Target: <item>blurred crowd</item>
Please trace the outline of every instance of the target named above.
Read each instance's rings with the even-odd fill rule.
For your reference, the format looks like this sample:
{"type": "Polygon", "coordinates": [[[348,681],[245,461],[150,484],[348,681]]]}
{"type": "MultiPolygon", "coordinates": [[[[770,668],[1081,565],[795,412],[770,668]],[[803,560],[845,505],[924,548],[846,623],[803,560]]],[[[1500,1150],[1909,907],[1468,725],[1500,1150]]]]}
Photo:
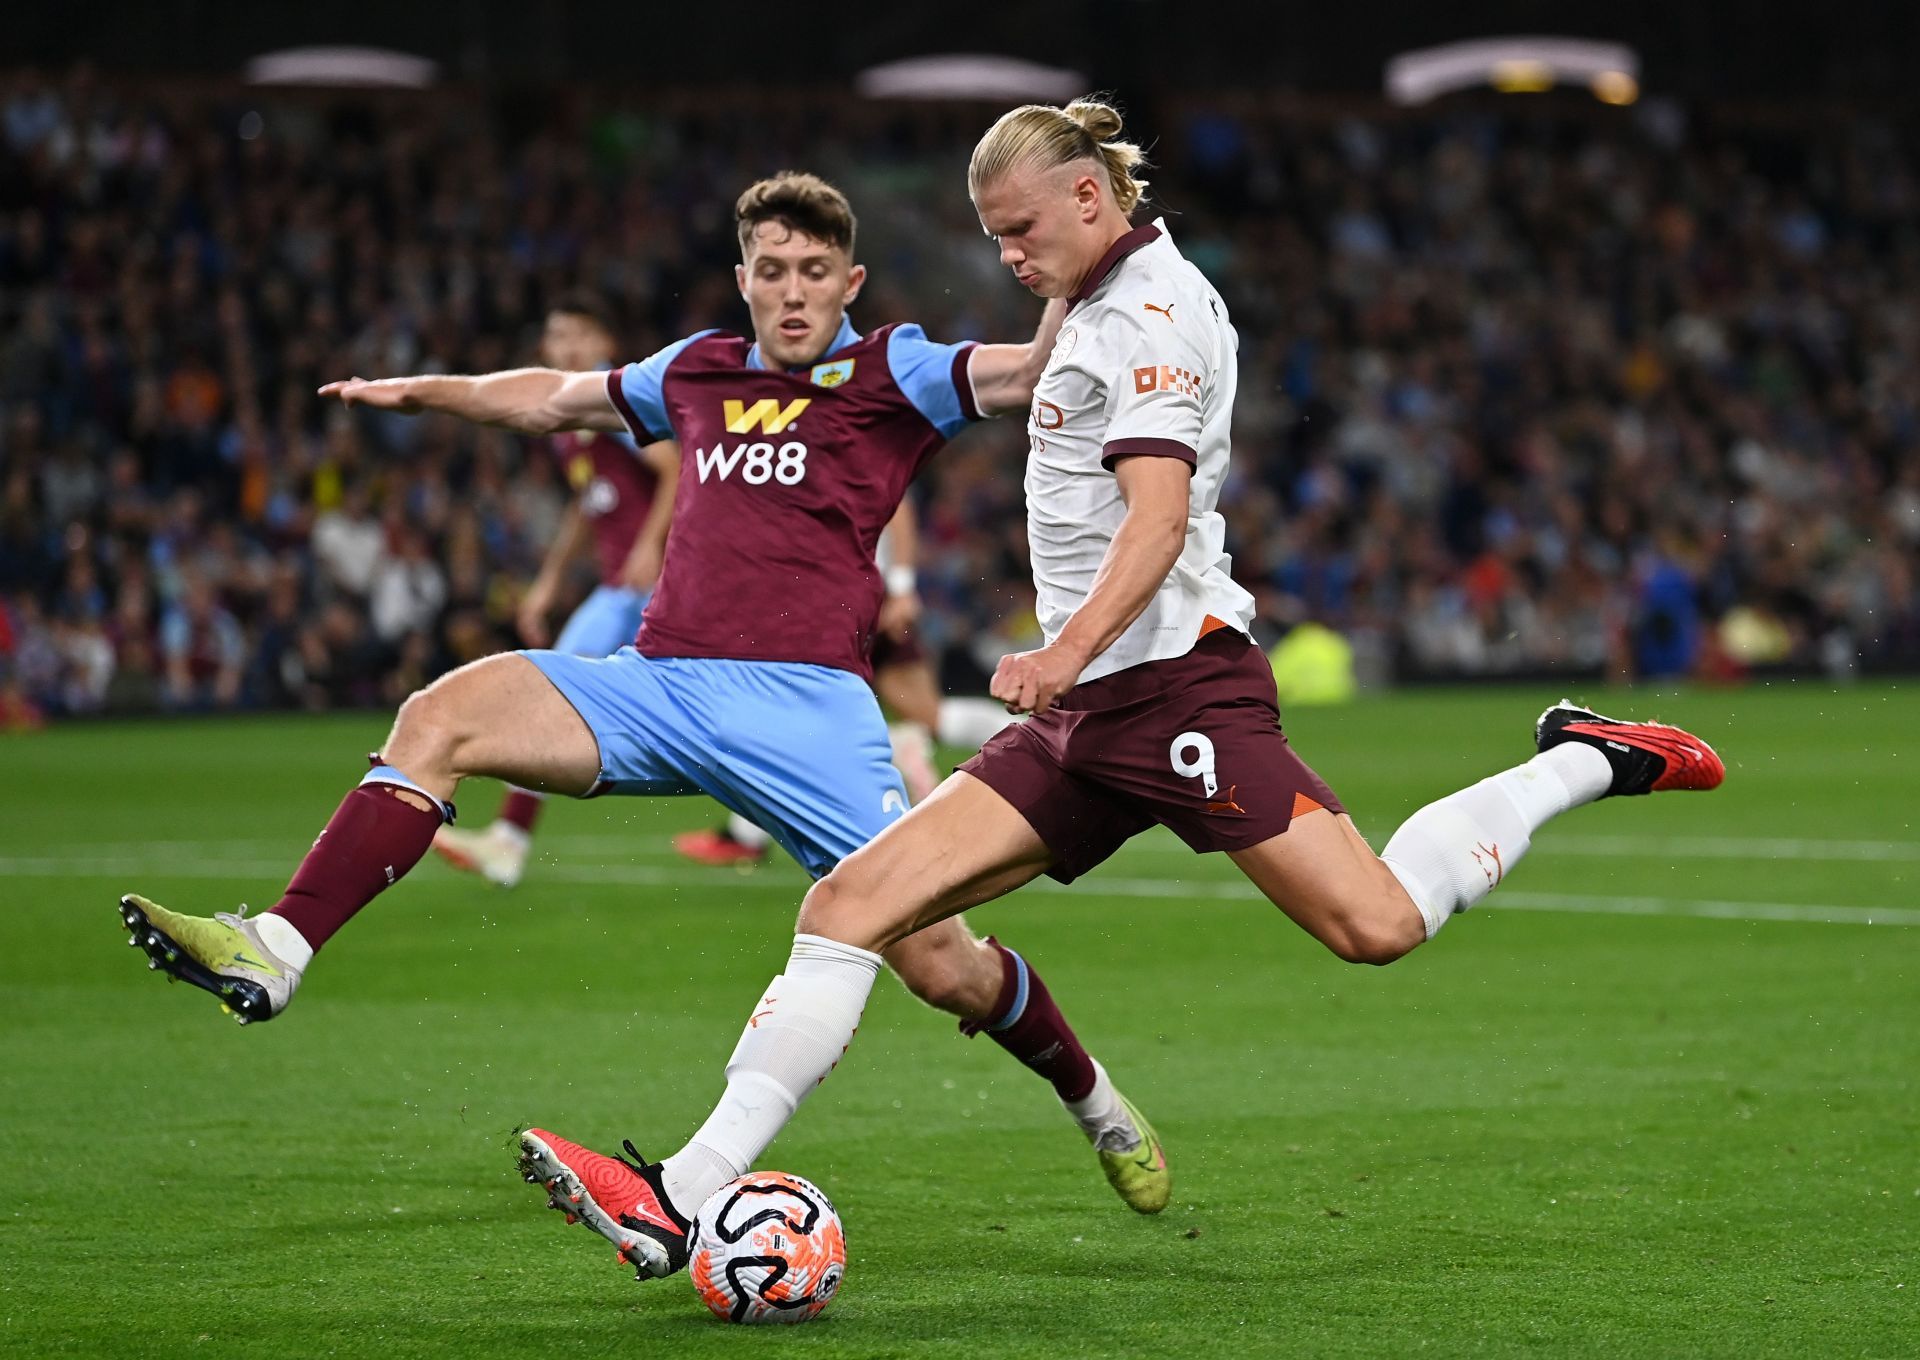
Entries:
{"type": "MultiPolygon", "coordinates": [[[[42,713],[390,704],[447,667],[514,643],[513,614],[566,504],[567,489],[531,441],[451,421],[348,413],[315,397],[324,380],[425,371],[483,371],[532,362],[544,306],[576,287],[611,299],[635,358],[698,327],[746,325],[732,279],[731,199],[752,178],[789,165],[819,170],[852,195],[871,278],[855,324],[917,319],[937,338],[1020,339],[1039,309],[1000,269],[964,198],[964,162],[989,112],[731,92],[337,96],[105,81],[83,72],[0,77],[0,726],[42,713]]],[[[1232,307],[1242,346],[1233,474],[1223,499],[1238,576],[1259,596],[1263,642],[1309,620],[1345,634],[1367,679],[1565,672],[1642,677],[1920,664],[1920,180],[1908,131],[1867,117],[1774,116],[1763,125],[1653,102],[1628,111],[1568,100],[1359,111],[1227,98],[1165,100],[1134,112],[1153,145],[1155,207],[1232,307]]],[[[966,433],[922,477],[924,631],[958,684],[1033,637],[1015,423],[966,433]]]]}

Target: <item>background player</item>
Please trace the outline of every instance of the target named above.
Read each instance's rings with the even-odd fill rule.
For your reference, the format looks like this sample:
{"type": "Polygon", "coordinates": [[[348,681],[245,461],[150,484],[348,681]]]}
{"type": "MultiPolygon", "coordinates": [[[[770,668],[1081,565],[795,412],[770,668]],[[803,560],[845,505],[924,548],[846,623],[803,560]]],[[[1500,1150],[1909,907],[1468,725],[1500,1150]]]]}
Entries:
{"type": "MultiPolygon", "coordinates": [[[[638,447],[628,433],[581,429],[552,434],[543,443],[574,495],[540,568],[517,608],[517,626],[525,645],[585,656],[607,656],[631,641],[639,630],[642,611],[661,567],[679,468],[679,450],[667,442],[638,447]],[[590,542],[600,583],[571,614],[556,640],[548,623],[569,569],[590,542]]],[[[475,832],[444,824],[436,834],[432,847],[456,867],[480,873],[490,881],[509,888],[520,881],[544,795],[536,790],[511,788],[492,824],[475,832]]],[[[541,342],[541,361],[552,369],[575,372],[608,371],[617,351],[615,330],[605,305],[587,294],[564,297],[547,315],[541,342]]]]}
{"type": "MultiPolygon", "coordinates": [[[[1027,479],[1028,529],[1045,647],[1002,658],[991,693],[1033,719],[998,736],[926,801],[812,887],[786,972],[761,1000],[727,1067],[727,1092],[687,1146],[664,1162],[665,1210],[628,1248],[643,1274],[667,1274],[684,1262],[686,1218],[712,1190],[748,1169],[850,1043],[882,954],[920,930],[1047,873],[1071,881],[1158,821],[1199,851],[1223,850],[1276,905],[1345,960],[1383,964],[1408,952],[1498,885],[1550,817],[1603,796],[1717,786],[1725,771],[1705,743],[1672,727],[1614,722],[1563,703],[1540,717],[1535,758],[1416,811],[1376,857],[1325,784],[1293,753],[1279,727],[1272,670],[1247,635],[1252,599],[1230,578],[1216,499],[1228,469],[1238,341],[1219,296],[1157,225],[1131,227],[1140,157],[1110,106],[1085,100],[1067,107],[1027,106],[1003,116],[975,148],[968,180],[980,221],[1023,286],[1072,304],[1033,399],[1027,479]]],[[[522,1164],[531,1177],[591,1176],[615,1199],[640,1192],[638,1178],[606,1159],[535,1129],[522,1136],[522,1164]]]]}
{"type": "Polygon", "coordinates": [[[921,609],[916,570],[919,553],[919,521],[912,499],[906,499],[881,539],[878,560],[888,589],[877,627],[873,662],[875,691],[896,716],[895,754],[916,803],[930,795],[938,779],[932,765],[932,742],[975,750],[1017,719],[990,699],[944,696],[917,632],[921,609]]]}
{"type": "MultiPolygon", "coordinates": [[[[316,950],[424,855],[462,780],[485,775],[568,795],[705,793],[765,826],[812,875],[823,874],[906,809],[865,662],[882,591],[873,559],[877,539],[919,466],[970,418],[1025,407],[1058,323],[1054,308],[1030,345],[934,345],[913,325],[856,334],[846,314],[866,276],[853,261],[854,217],[843,195],[816,177],[787,173],[749,187],[735,207],[743,260],[735,275],[752,317],[754,340],[707,330],[607,374],[546,369],[330,383],[322,394],[391,411],[440,411],[533,434],[626,428],[641,445],[677,439],[683,460],[664,566],[636,643],[602,659],[538,650],[482,658],[443,677],[405,702],[374,768],[343,801],[273,908],[261,916],[186,917],[135,895],[121,899],[122,919],[153,965],[225,998],[243,1021],[272,1018],[287,1006],[316,950]]],[[[1164,1208],[1171,1184],[1157,1138],[1080,1043],[1037,975],[1020,956],[954,922],[892,950],[891,965],[916,996],[961,1017],[1046,1079],[1089,1139],[1116,1191],[1142,1213],[1164,1208]]],[[[648,1193],[588,1222],[624,1248],[640,1238],[632,1224],[667,1224],[657,1165],[627,1171],[648,1193]]]]}

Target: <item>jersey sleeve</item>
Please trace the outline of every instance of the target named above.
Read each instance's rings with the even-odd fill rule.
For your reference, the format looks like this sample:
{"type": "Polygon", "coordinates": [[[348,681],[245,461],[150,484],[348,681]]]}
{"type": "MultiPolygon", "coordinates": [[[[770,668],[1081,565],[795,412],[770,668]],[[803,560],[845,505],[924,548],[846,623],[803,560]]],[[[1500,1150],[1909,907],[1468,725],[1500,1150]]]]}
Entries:
{"type": "Polygon", "coordinates": [[[1212,363],[1200,337],[1143,307],[1139,318],[1118,310],[1112,319],[1116,332],[1105,375],[1107,426],[1101,454],[1102,465],[1110,470],[1118,459],[1133,456],[1173,457],[1195,466],[1203,422],[1202,393],[1212,363]]]}
{"type": "Polygon", "coordinates": [[[970,422],[981,419],[973,391],[968,365],[976,343],[939,344],[928,339],[919,325],[909,324],[896,327],[887,338],[887,357],[892,378],[910,402],[944,437],[950,437],[970,422]]]}
{"type": "Polygon", "coordinates": [[[608,395],[625,423],[636,446],[676,438],[663,396],[664,377],[672,362],[692,343],[716,331],[706,330],[671,344],[642,361],[619,366],[608,371],[606,378],[608,395]]]}

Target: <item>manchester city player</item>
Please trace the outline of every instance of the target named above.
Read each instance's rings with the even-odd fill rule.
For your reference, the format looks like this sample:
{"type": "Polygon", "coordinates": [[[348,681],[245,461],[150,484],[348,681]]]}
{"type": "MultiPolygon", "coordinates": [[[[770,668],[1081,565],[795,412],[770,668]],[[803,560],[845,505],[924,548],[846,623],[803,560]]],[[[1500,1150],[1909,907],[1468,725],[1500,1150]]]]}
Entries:
{"type": "Polygon", "coordinates": [[[882,956],[962,911],[1047,873],[1066,881],[1093,868],[1149,825],[1164,824],[1196,851],[1223,851],[1274,904],[1344,960],[1382,965],[1410,951],[1497,887],[1547,820],[1602,797],[1718,787],[1725,767],[1705,741],[1672,726],[1616,721],[1562,702],[1539,717],[1533,758],[1418,809],[1376,856],[1326,784],[1292,750],[1280,726],[1272,670],[1248,635],[1253,600],[1231,578],[1217,501],[1229,464],[1237,343],[1224,301],[1157,223],[1131,223],[1145,186],[1132,173],[1142,158],[1111,106],[1085,99],[1063,108],[1032,105],[1005,114],[975,148],[968,182],[981,223],[1022,285],[1071,305],[1032,398],[1025,490],[1043,648],[1002,658],[990,693],[1032,720],[997,735],[929,798],[811,888],[785,970],[764,993],[726,1067],[727,1089],[703,1125],[654,1175],[533,1128],[520,1136],[523,1171],[596,1207],[581,1211],[598,1226],[617,1207],[623,1254],[643,1277],[669,1274],[685,1265],[688,1216],[718,1187],[749,1168],[850,1044],[882,956]]]}

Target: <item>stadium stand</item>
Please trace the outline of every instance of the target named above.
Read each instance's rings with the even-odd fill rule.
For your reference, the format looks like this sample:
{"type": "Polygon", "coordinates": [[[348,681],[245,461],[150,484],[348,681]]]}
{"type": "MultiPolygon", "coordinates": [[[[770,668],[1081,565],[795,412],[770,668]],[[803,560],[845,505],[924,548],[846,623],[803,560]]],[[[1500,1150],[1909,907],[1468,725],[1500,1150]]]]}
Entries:
{"type": "MultiPolygon", "coordinates": [[[[1035,307],[999,270],[964,199],[963,158],[985,119],[978,106],[866,106],[841,99],[571,90],[536,101],[461,90],[353,99],[95,77],[0,76],[0,724],[103,711],[392,705],[440,670],[513,643],[513,605],[566,501],[548,461],[507,433],[338,411],[313,396],[332,377],[502,368],[530,361],[544,304],[579,286],[614,298],[636,357],[689,330],[745,320],[731,285],[731,196],[761,172],[802,164],[842,183],[862,217],[861,255],[875,273],[856,322],[919,319],[936,338],[1019,337],[1035,307]]],[[[1766,667],[1845,671],[1920,666],[1920,184],[1912,143],[1865,116],[1468,99],[1413,113],[1372,104],[1183,99],[1135,116],[1159,132],[1153,192],[1185,251],[1213,275],[1236,313],[1243,360],[1235,479],[1224,497],[1237,573],[1260,598],[1265,643],[1307,619],[1345,635],[1363,681],[1501,675],[1732,677],[1766,667]]],[[[1034,635],[1021,516],[1021,430],[1004,422],[962,437],[923,477],[925,636],[961,682],[1034,635]]]]}

